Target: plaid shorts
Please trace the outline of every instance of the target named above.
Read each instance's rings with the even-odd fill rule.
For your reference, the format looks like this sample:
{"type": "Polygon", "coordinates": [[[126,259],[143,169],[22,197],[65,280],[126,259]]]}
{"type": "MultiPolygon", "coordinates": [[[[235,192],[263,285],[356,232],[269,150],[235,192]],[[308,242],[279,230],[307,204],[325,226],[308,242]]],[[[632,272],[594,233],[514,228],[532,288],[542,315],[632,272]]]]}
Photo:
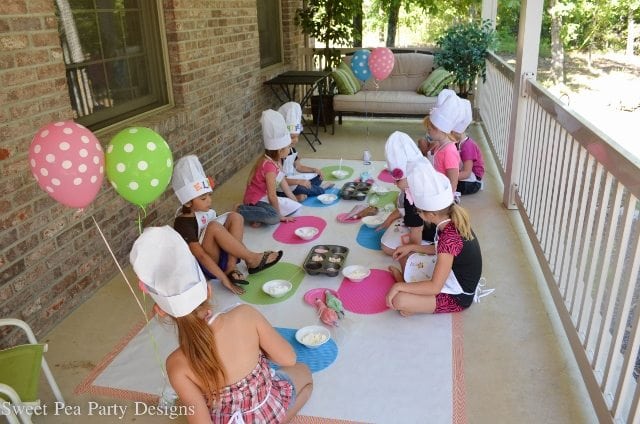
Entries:
{"type": "Polygon", "coordinates": [[[453,295],[442,293],[436,294],[436,307],[433,313],[450,313],[463,311],[465,308],[459,305],[453,295]]]}

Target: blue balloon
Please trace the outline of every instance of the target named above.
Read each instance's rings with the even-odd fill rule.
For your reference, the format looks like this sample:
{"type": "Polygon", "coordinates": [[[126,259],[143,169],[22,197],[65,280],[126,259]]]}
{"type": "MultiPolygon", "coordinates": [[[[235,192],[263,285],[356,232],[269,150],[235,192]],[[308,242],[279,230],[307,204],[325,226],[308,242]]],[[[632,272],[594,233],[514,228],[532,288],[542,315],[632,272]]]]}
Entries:
{"type": "Polygon", "coordinates": [[[371,78],[371,72],[368,61],[370,54],[370,50],[363,49],[355,52],[351,60],[351,68],[354,74],[357,78],[363,82],[371,78]]]}

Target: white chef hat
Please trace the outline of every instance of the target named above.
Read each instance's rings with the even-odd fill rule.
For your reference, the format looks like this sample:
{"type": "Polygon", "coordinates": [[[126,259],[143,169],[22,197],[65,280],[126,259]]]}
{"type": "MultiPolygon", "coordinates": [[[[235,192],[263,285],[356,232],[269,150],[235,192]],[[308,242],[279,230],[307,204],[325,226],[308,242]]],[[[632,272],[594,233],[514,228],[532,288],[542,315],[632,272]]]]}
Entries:
{"type": "Polygon", "coordinates": [[[288,146],[291,144],[290,134],[282,115],[276,111],[270,109],[262,112],[261,121],[264,145],[266,150],[278,150],[288,146]]]}
{"type": "Polygon", "coordinates": [[[408,171],[407,182],[416,207],[423,210],[433,212],[439,211],[444,209],[451,205],[454,201],[451,185],[449,180],[444,174],[437,172],[428,160],[419,160],[410,163],[408,171]]]}
{"type": "Polygon", "coordinates": [[[399,131],[395,131],[388,138],[385,145],[385,156],[387,161],[388,171],[392,173],[397,169],[403,172],[401,177],[398,171],[397,173],[398,178],[405,178],[407,175],[407,163],[416,160],[423,156],[416,144],[408,134],[399,131]]]}
{"type": "Polygon", "coordinates": [[[459,119],[457,123],[453,127],[453,131],[459,133],[463,133],[467,128],[472,121],[472,109],[470,101],[466,99],[459,99],[458,103],[459,109],[459,119]]]}
{"type": "Polygon", "coordinates": [[[301,122],[302,116],[302,112],[300,104],[296,102],[287,102],[282,105],[277,111],[283,116],[289,132],[291,134],[300,134],[303,129],[301,122]]]}
{"type": "Polygon", "coordinates": [[[202,166],[196,155],[188,155],[179,159],[174,165],[174,170],[171,182],[173,189],[181,204],[185,204],[196,198],[212,191],[210,182],[206,176],[202,166]]]}
{"type": "Polygon", "coordinates": [[[444,101],[453,96],[457,97],[456,92],[450,89],[442,89],[438,95],[437,98],[436,102],[435,107],[440,107],[444,102],[444,101]]]}
{"type": "Polygon", "coordinates": [[[174,317],[186,316],[207,299],[207,282],[196,259],[193,255],[184,239],[170,226],[161,227],[147,227],[135,242],[130,253],[130,261],[137,276],[146,287],[150,295],[158,306],[168,314],[174,317]]]}
{"type": "Polygon", "coordinates": [[[458,106],[459,98],[455,95],[445,97],[442,103],[433,108],[430,114],[430,121],[439,130],[446,133],[450,133],[454,126],[459,121],[459,112],[460,108],[458,106]]]}

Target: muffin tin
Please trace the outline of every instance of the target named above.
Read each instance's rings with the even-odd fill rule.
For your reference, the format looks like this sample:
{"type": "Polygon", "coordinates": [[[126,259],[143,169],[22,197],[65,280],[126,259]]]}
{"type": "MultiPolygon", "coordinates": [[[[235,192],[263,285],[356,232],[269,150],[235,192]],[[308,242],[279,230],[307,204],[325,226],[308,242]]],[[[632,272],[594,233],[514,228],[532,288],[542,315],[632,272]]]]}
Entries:
{"type": "Polygon", "coordinates": [[[347,247],[336,245],[317,245],[312,247],[304,262],[303,267],[308,274],[313,275],[324,274],[331,277],[336,277],[344,266],[349,250],[347,247]]]}
{"type": "Polygon", "coordinates": [[[371,188],[372,184],[368,182],[346,182],[342,187],[339,194],[342,199],[349,200],[357,200],[361,201],[365,199],[368,193],[371,188]]]}

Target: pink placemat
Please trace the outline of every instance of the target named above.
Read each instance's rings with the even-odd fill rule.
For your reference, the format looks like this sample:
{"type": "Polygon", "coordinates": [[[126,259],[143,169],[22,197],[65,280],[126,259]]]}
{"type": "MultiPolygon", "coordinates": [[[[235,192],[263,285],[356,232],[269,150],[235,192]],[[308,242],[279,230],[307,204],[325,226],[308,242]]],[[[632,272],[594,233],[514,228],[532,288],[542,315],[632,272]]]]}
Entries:
{"type": "Polygon", "coordinates": [[[386,305],[386,295],[391,287],[395,282],[390,272],[378,269],[371,269],[371,275],[361,282],[356,283],[344,278],[338,290],[338,294],[343,303],[345,309],[352,312],[362,314],[370,314],[381,313],[388,309],[386,305]]]}
{"type": "Polygon", "coordinates": [[[327,224],[325,220],[319,217],[313,216],[297,216],[295,221],[291,222],[281,223],[273,234],[274,239],[282,243],[289,244],[302,244],[311,242],[316,239],[321,235],[327,224]],[[301,227],[314,227],[319,230],[316,236],[309,240],[304,240],[295,235],[295,230],[301,227]]]}
{"type": "Polygon", "coordinates": [[[391,174],[387,169],[383,169],[379,174],[377,178],[378,179],[384,182],[393,183],[395,182],[395,180],[391,175],[391,174]]]}

